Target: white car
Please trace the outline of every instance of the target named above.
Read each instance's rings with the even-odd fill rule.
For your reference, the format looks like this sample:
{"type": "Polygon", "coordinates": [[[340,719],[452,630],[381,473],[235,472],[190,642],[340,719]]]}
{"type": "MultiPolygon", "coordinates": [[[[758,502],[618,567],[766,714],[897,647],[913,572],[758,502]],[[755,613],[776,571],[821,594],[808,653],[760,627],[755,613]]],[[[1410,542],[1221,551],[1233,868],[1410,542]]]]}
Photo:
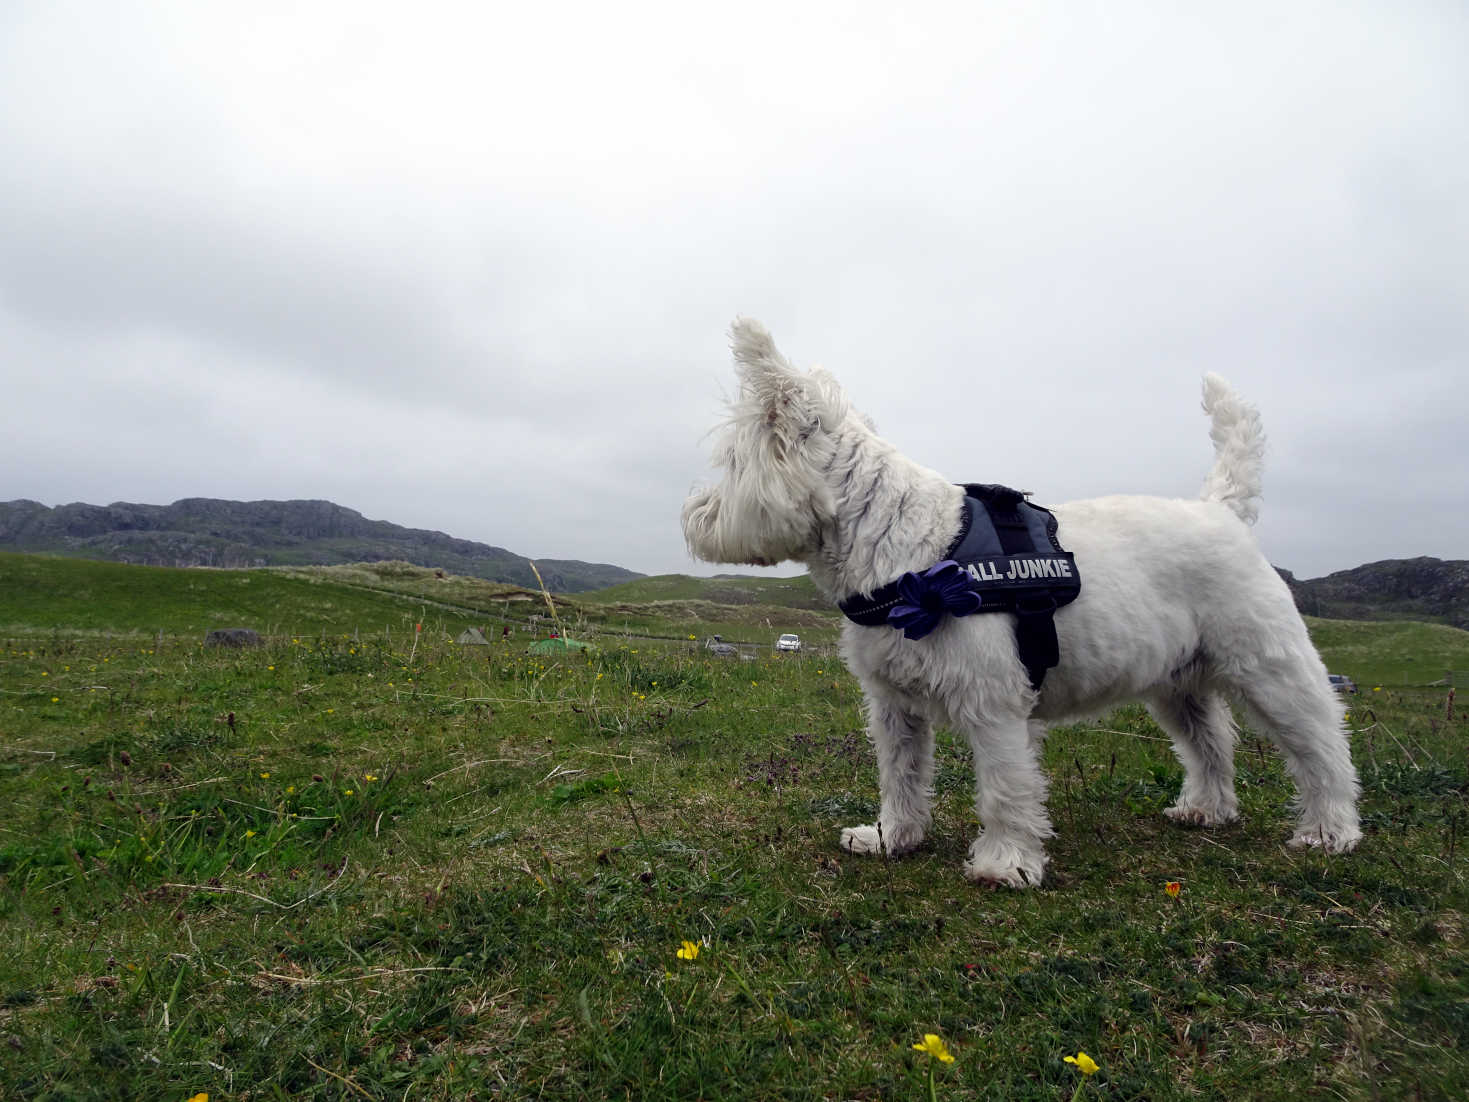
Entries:
{"type": "Polygon", "coordinates": [[[779,636],[775,644],[775,648],[777,652],[799,652],[802,648],[802,644],[798,635],[787,633],[779,636]]]}

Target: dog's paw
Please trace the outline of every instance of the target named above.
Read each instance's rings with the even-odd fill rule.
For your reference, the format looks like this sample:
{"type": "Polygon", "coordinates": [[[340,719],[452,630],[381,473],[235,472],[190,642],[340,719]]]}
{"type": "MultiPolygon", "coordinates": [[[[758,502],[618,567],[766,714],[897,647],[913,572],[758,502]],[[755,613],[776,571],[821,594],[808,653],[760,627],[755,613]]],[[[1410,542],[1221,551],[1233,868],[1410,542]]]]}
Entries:
{"type": "Polygon", "coordinates": [[[1299,828],[1290,840],[1289,845],[1294,848],[1320,847],[1325,853],[1346,853],[1356,848],[1362,837],[1360,829],[1354,826],[1344,826],[1334,829],[1318,825],[1310,827],[1303,826],[1299,828]]]}
{"type": "Polygon", "coordinates": [[[901,856],[913,850],[921,843],[923,836],[922,829],[894,827],[890,832],[886,827],[879,831],[877,824],[866,824],[842,829],[840,839],[840,848],[851,853],[865,855],[876,855],[886,851],[889,856],[901,856]]]}
{"type": "Polygon", "coordinates": [[[1227,825],[1238,821],[1239,815],[1237,808],[1220,806],[1208,807],[1178,803],[1163,810],[1163,814],[1173,822],[1180,825],[1198,827],[1218,827],[1227,825]]]}
{"type": "Polygon", "coordinates": [[[841,831],[840,844],[842,849],[851,853],[865,855],[877,854],[881,852],[881,840],[875,825],[861,825],[856,827],[845,828],[841,831]]]}
{"type": "Polygon", "coordinates": [[[1038,886],[1043,881],[1047,859],[1042,849],[1026,849],[1009,842],[989,842],[982,836],[970,846],[969,857],[964,866],[964,875],[972,883],[1021,889],[1038,886]]]}

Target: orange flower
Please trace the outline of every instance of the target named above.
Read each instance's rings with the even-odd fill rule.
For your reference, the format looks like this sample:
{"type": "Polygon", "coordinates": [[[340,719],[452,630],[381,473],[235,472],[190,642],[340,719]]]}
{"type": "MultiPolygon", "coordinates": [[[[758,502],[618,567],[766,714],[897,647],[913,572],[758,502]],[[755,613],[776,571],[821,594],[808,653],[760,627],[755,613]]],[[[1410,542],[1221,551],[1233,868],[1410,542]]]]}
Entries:
{"type": "Polygon", "coordinates": [[[1172,898],[1177,898],[1181,892],[1181,883],[1177,881],[1170,881],[1164,884],[1164,890],[1167,895],[1172,898]]]}

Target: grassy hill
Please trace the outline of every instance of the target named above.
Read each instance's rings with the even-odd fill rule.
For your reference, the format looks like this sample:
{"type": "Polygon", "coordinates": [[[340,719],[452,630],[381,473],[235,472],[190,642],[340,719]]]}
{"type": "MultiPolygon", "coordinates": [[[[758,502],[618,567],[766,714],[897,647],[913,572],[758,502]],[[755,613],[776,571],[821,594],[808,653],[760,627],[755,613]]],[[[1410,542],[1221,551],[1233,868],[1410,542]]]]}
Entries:
{"type": "Polygon", "coordinates": [[[0,629],[127,632],[201,635],[212,628],[248,626],[265,633],[283,635],[380,629],[413,620],[415,609],[405,600],[298,575],[262,570],[228,570],[152,567],[36,555],[0,553],[0,629]]]}
{"type": "Polygon", "coordinates": [[[1320,619],[1306,617],[1312,638],[1333,672],[1346,673],[1359,684],[1425,685],[1442,679],[1448,671],[1469,671],[1469,632],[1448,625],[1405,621],[1352,621],[1320,619]]]}
{"type": "Polygon", "coordinates": [[[808,576],[780,578],[722,576],[703,578],[675,574],[646,577],[577,595],[582,600],[594,603],[640,603],[695,600],[728,605],[758,604],[831,613],[831,606],[815,589],[808,576]]]}
{"type": "MultiPolygon", "coordinates": [[[[241,570],[140,566],[50,556],[0,553],[0,628],[201,635],[213,628],[243,626],[277,636],[396,631],[420,621],[453,636],[470,626],[545,631],[551,623],[544,596],[538,591],[475,577],[457,576],[399,561],[335,566],[275,567],[241,570]]],[[[768,648],[781,631],[799,630],[810,644],[834,643],[840,622],[832,611],[809,611],[797,586],[785,591],[762,580],[750,591],[776,600],[793,593],[797,606],[742,601],[727,605],[708,599],[721,585],[691,578],[687,593],[706,595],[690,600],[587,600],[588,595],[552,595],[563,629],[582,635],[642,636],[685,641],[717,633],[732,641],[768,648]]]]}
{"type": "Polygon", "coordinates": [[[837,848],[839,828],[874,816],[877,783],[856,684],[827,653],[717,660],[686,642],[709,623],[680,618],[700,607],[755,636],[765,615],[822,615],[772,604],[716,605],[691,592],[641,603],[557,602],[599,636],[595,653],[529,655],[526,634],[480,649],[454,646],[453,626],[534,605],[540,594],[390,566],[298,571],[173,570],[0,555],[0,1096],[22,1098],[610,1098],[924,1098],[930,1059],[912,1046],[937,1032],[957,1059],[936,1069],[939,1097],[962,1100],[1071,1098],[1078,1072],[1061,1057],[1083,1050],[1100,1065],[1083,1098],[1150,1099],[1469,1098],[1462,1047],[1469,996],[1469,866],[1460,858],[1469,790],[1469,707],[1449,717],[1443,690],[1415,686],[1442,667],[1469,668],[1469,634],[1433,625],[1311,623],[1329,663],[1365,686],[1349,712],[1367,838],[1349,857],[1288,850],[1290,783],[1269,744],[1246,729],[1236,757],[1243,822],[1221,830],[1182,830],[1162,817],[1182,781],[1167,741],[1139,707],[1052,732],[1043,752],[1055,830],[1045,884],[1026,893],[977,889],[959,874],[976,827],[970,754],[964,738],[937,732],[933,836],[903,860],[863,860],[837,848]],[[244,622],[289,627],[256,651],[203,651],[199,631],[244,622]],[[620,637],[618,623],[634,618],[667,641],[620,637]],[[379,630],[423,615],[424,633],[379,630]]]}

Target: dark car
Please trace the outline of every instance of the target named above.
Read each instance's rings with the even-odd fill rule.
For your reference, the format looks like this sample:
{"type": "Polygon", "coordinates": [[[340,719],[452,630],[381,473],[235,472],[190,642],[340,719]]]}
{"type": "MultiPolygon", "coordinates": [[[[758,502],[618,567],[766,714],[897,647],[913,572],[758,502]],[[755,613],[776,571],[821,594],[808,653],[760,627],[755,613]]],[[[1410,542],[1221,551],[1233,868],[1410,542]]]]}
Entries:
{"type": "Polygon", "coordinates": [[[1343,693],[1354,694],[1359,691],[1356,685],[1348,676],[1337,674],[1328,674],[1328,679],[1331,686],[1336,692],[1343,693]]]}
{"type": "Polygon", "coordinates": [[[738,651],[736,647],[723,641],[720,635],[714,635],[705,640],[704,647],[715,657],[727,658],[738,656],[738,651]]]}

